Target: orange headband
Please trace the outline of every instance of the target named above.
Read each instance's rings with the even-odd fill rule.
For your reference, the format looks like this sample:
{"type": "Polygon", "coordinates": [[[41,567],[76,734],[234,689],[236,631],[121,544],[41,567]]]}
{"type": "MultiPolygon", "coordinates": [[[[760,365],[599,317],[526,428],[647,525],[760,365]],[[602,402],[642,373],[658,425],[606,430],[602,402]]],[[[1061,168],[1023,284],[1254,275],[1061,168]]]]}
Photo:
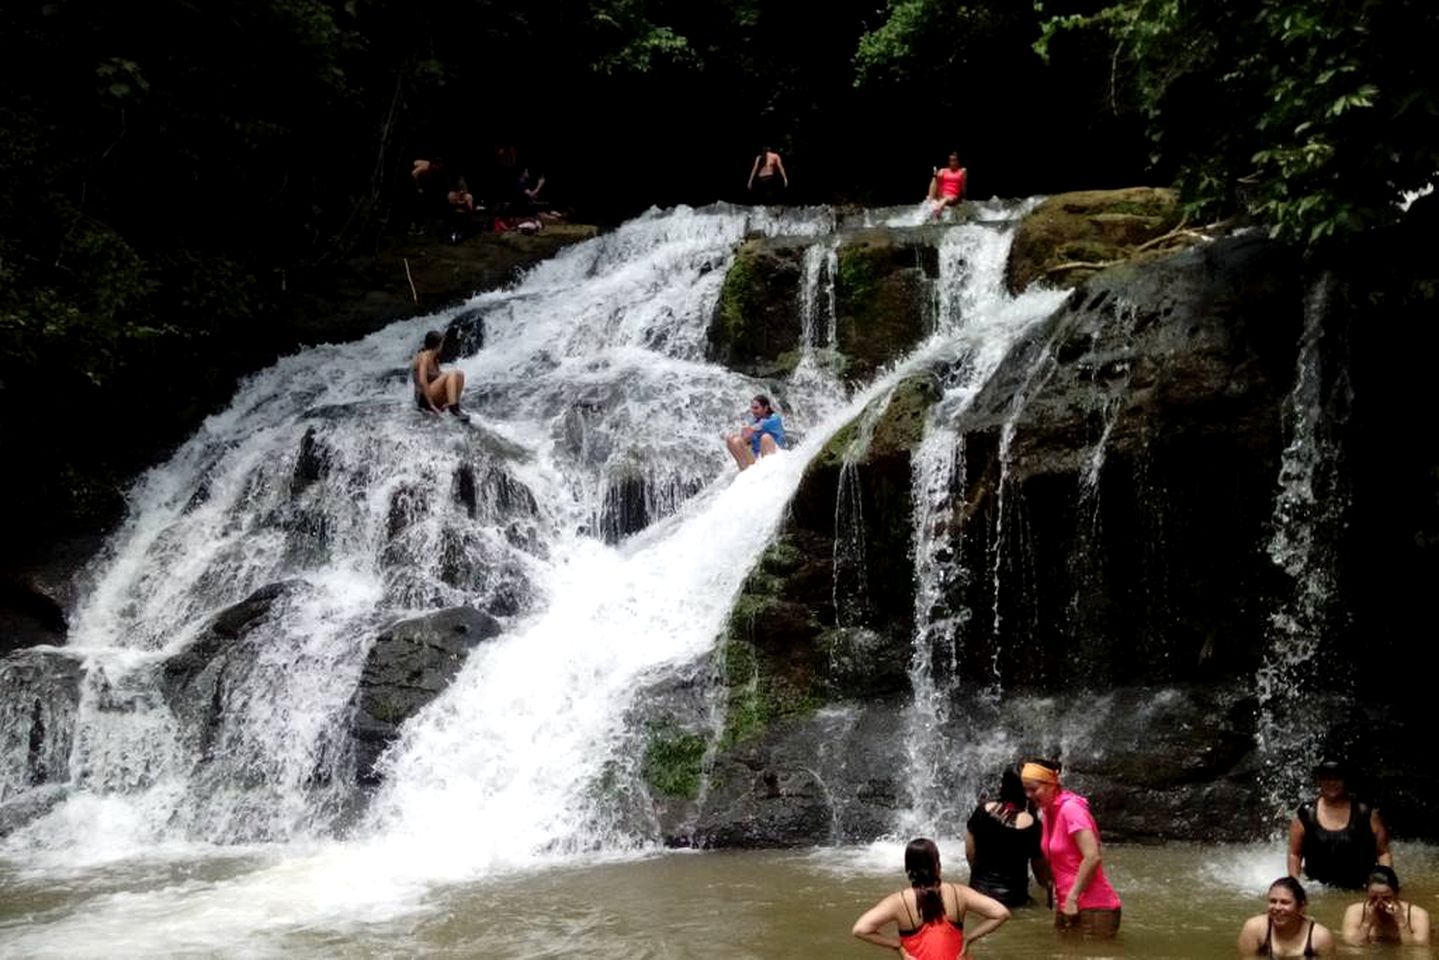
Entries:
{"type": "Polygon", "coordinates": [[[1022,780],[1030,780],[1054,784],[1059,783],[1057,773],[1047,767],[1034,763],[1026,763],[1021,767],[1020,776],[1022,780]]]}

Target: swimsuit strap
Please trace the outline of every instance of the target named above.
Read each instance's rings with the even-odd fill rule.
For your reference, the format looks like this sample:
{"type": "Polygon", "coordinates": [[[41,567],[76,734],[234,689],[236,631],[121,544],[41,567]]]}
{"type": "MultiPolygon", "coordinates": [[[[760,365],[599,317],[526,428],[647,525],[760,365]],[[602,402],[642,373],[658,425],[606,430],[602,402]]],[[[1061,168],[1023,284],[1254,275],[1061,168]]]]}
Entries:
{"type": "Polygon", "coordinates": [[[1266,955],[1273,956],[1272,936],[1273,932],[1273,921],[1271,916],[1267,920],[1266,936],[1258,951],[1259,955],[1266,955]]]}
{"type": "MultiPolygon", "coordinates": [[[[915,921],[914,915],[909,906],[907,901],[901,891],[901,901],[911,922],[910,930],[918,930],[920,925],[919,923],[915,921]]],[[[918,905],[916,899],[916,907],[918,905]]]]}
{"type": "Polygon", "coordinates": [[[1312,942],[1314,929],[1316,921],[1310,919],[1309,924],[1308,933],[1304,953],[1304,957],[1312,957],[1316,956],[1314,951],[1312,942]]]}
{"type": "Polygon", "coordinates": [[[956,915],[955,919],[951,921],[952,924],[962,929],[964,916],[961,899],[956,885],[949,884],[955,898],[955,911],[956,915]]]}

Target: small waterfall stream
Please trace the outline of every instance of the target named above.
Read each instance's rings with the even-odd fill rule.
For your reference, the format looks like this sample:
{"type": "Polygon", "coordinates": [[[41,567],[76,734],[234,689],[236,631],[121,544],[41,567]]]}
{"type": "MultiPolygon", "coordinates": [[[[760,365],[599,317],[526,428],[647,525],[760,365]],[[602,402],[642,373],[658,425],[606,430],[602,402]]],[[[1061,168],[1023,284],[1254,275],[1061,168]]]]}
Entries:
{"type": "Polygon", "coordinates": [[[908,672],[913,696],[905,734],[907,807],[898,826],[900,834],[955,835],[968,813],[980,783],[988,780],[1007,745],[956,734],[950,723],[956,708],[978,712],[997,695],[992,677],[963,677],[958,666],[970,626],[970,611],[951,606],[954,583],[974,576],[963,564],[957,540],[963,536],[966,482],[962,433],[964,412],[1016,340],[1032,324],[1049,315],[1063,299],[1064,292],[1034,291],[1013,299],[1002,290],[1009,235],[972,225],[949,229],[940,244],[939,277],[936,286],[938,336],[952,345],[942,380],[945,392],[926,420],[924,436],[913,455],[915,598],[913,652],[908,672]]]}
{"type": "Polygon", "coordinates": [[[1337,540],[1344,526],[1349,500],[1341,435],[1349,417],[1354,395],[1349,380],[1346,320],[1331,309],[1336,280],[1328,273],[1316,280],[1305,303],[1304,323],[1298,348],[1294,384],[1283,408],[1287,443],[1283,451],[1267,555],[1284,574],[1291,591],[1270,618],[1269,644],[1257,676],[1259,706],[1258,745],[1268,773],[1264,787],[1272,811],[1284,812],[1308,785],[1307,769],[1318,759],[1323,745],[1318,739],[1325,703],[1314,695],[1322,649],[1336,627],[1338,584],[1335,579],[1337,540]]]}

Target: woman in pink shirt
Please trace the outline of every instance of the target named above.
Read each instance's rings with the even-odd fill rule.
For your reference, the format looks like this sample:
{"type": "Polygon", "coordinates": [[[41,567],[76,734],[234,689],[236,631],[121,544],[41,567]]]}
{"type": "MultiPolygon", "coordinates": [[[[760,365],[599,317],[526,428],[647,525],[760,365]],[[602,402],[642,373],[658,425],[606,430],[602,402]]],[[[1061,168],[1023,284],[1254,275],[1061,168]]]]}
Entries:
{"type": "Polygon", "coordinates": [[[1041,845],[1052,874],[1056,906],[1056,926],[1062,929],[1073,929],[1088,937],[1114,937],[1120,925],[1121,901],[1103,872],[1099,831],[1086,799],[1063,788],[1060,779],[1060,764],[1046,760],[1032,760],[1024,763],[1020,774],[1026,796],[1040,808],[1042,825],[1041,845]]]}
{"type": "Polygon", "coordinates": [[[967,175],[967,170],[960,165],[959,153],[953,152],[949,155],[946,167],[934,169],[928,195],[932,214],[936,219],[942,214],[946,207],[956,205],[963,199],[967,175]]]}

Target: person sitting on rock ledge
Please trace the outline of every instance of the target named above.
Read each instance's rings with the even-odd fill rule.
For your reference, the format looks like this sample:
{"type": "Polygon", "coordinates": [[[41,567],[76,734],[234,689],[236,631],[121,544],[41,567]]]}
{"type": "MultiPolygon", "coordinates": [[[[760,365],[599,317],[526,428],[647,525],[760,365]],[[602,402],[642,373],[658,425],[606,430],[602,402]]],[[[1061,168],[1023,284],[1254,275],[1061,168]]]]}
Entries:
{"type": "Polygon", "coordinates": [[[457,370],[442,372],[438,359],[444,343],[444,335],[438,331],[431,330],[425,334],[423,349],[417,353],[412,362],[412,372],[415,400],[419,410],[438,414],[446,409],[458,418],[466,415],[459,402],[465,383],[464,372],[457,370]]]}
{"type": "Polygon", "coordinates": [[[750,412],[753,422],[741,428],[738,432],[724,435],[726,445],[741,471],[755,463],[758,457],[765,456],[776,452],[784,442],[784,429],[780,415],[774,411],[771,401],[765,395],[756,395],[751,401],[750,412]]]}
{"type": "Polygon", "coordinates": [[[928,195],[933,217],[938,219],[947,207],[958,204],[963,198],[967,175],[967,170],[961,166],[958,152],[950,152],[946,168],[934,168],[928,195]]]}

